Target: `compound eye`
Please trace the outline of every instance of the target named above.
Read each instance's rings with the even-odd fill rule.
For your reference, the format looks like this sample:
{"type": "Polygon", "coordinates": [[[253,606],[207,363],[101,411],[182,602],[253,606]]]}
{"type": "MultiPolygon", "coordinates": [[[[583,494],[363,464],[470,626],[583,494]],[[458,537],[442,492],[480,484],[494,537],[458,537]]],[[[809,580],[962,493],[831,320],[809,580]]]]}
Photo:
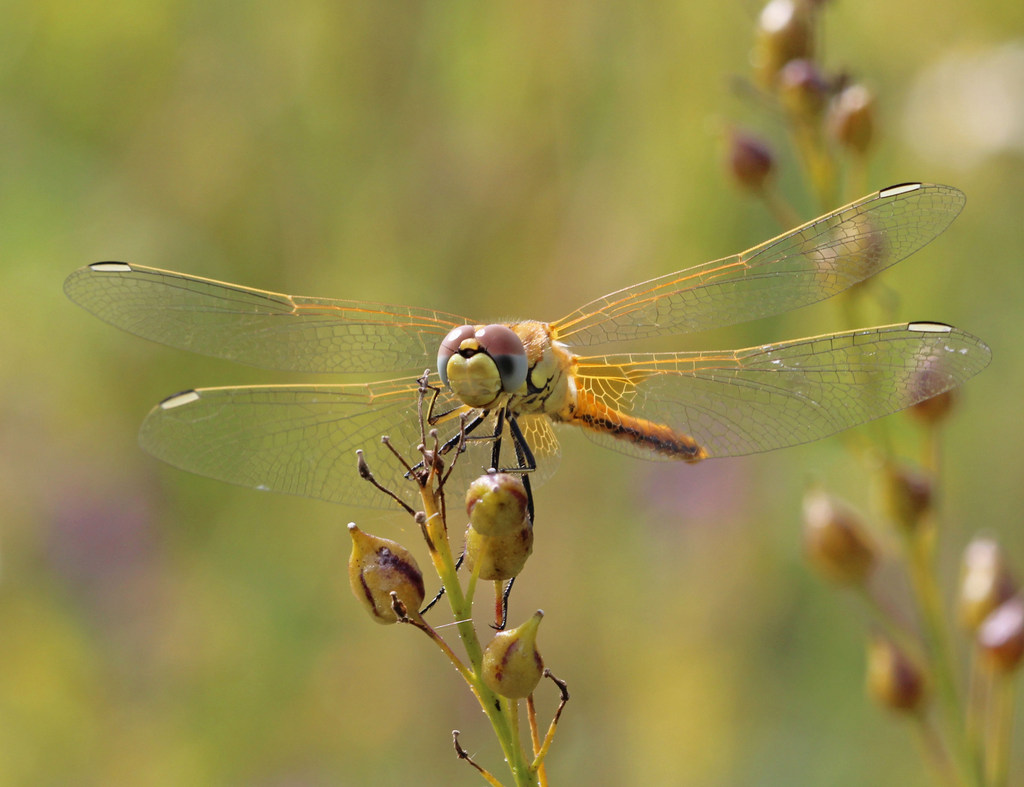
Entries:
{"type": "Polygon", "coordinates": [[[448,362],[452,356],[459,352],[461,346],[464,341],[473,337],[475,332],[474,326],[464,325],[451,330],[441,343],[437,358],[437,369],[442,382],[445,386],[449,386],[447,370],[448,362]]]}
{"type": "Polygon", "coordinates": [[[481,350],[492,359],[499,373],[502,390],[507,393],[511,393],[519,389],[527,381],[528,365],[526,351],[521,339],[515,332],[505,325],[499,324],[491,324],[477,330],[475,336],[481,350]]]}

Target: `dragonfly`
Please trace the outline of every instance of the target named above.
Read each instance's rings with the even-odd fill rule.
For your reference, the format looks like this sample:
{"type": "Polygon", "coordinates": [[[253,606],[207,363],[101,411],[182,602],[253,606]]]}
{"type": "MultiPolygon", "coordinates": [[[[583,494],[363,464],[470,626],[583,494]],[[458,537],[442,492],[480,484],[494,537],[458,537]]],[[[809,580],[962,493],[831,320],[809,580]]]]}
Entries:
{"type": "Polygon", "coordinates": [[[412,502],[418,493],[379,438],[389,434],[392,445],[411,452],[423,440],[417,411],[424,368],[436,393],[432,421],[442,445],[460,445],[454,480],[464,482],[498,465],[529,470],[535,486],[551,477],[561,455],[554,426],[575,426],[599,443],[637,457],[684,462],[757,453],[813,441],[894,412],[958,386],[988,365],[991,351],[979,338],[938,322],[913,322],[860,329],[725,351],[583,354],[578,348],[697,332],[779,314],[836,295],[912,254],[943,232],[964,207],[964,194],[950,186],[908,182],[880,190],[738,254],[654,278],[605,295],[552,322],[528,320],[490,324],[433,309],[282,294],[124,262],[96,262],[69,275],[64,288],[70,299],[112,325],[162,344],[257,367],[305,373],[394,373],[394,378],[369,382],[198,388],[170,396],[153,408],[140,427],[143,449],[176,467],[235,484],[358,506],[383,507],[390,501],[358,477],[354,453],[360,448],[378,480],[412,502]],[[483,438],[460,440],[467,430],[483,438]]]}

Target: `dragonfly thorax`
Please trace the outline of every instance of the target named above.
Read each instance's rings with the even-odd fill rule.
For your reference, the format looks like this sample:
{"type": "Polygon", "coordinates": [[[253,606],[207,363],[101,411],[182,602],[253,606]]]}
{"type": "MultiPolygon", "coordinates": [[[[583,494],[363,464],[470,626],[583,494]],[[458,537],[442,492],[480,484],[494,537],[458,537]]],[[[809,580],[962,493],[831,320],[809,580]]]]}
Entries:
{"type": "Polygon", "coordinates": [[[521,339],[526,350],[528,373],[523,385],[512,395],[510,407],[515,413],[546,414],[556,418],[569,406],[574,397],[574,387],[571,380],[574,356],[565,345],[554,340],[550,324],[536,321],[524,321],[510,326],[521,339]]]}

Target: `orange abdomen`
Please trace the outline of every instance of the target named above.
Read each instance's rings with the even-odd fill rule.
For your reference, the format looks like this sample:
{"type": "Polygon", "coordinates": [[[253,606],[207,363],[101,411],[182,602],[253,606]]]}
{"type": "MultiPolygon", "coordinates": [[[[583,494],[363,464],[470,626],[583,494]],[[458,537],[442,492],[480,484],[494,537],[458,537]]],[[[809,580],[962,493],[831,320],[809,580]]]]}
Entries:
{"type": "Polygon", "coordinates": [[[560,416],[563,421],[627,441],[667,457],[692,463],[707,458],[707,453],[691,436],[677,431],[666,425],[631,416],[609,407],[587,392],[578,391],[575,404],[560,416]]]}

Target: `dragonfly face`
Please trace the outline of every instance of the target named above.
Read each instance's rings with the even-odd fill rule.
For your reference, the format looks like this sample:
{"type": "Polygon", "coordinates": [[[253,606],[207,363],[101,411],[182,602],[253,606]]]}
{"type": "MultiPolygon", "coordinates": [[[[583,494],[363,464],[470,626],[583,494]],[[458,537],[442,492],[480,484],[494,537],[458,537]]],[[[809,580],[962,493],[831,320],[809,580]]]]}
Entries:
{"type": "Polygon", "coordinates": [[[481,326],[461,326],[451,331],[441,343],[437,358],[437,370],[443,384],[451,389],[460,400],[470,407],[487,409],[494,406],[502,396],[516,392],[525,385],[529,368],[526,350],[521,339],[510,327],[500,324],[481,326]]]}
{"type": "MultiPolygon", "coordinates": [[[[989,363],[989,347],[971,335],[940,323],[917,322],[855,330],[737,350],[673,353],[579,354],[579,347],[709,329],[780,313],[832,296],[908,256],[943,231],[963,207],[963,194],[948,186],[904,184],[879,191],[739,254],[642,282],[599,298],[557,321],[490,324],[429,309],[279,294],[126,263],[97,263],[74,272],[64,284],[68,297],[110,323],[160,343],[261,367],[306,372],[401,372],[405,375],[384,382],[196,389],[165,399],[145,419],[139,440],[150,453],[186,470],[247,486],[360,505],[386,505],[355,473],[354,451],[362,448],[377,478],[411,499],[415,495],[379,444],[382,434],[407,453],[419,442],[417,378],[437,361],[437,428],[442,442],[457,436],[463,415],[479,423],[478,435],[499,434],[513,418],[536,459],[535,485],[554,472],[559,452],[552,423],[575,425],[599,443],[644,458],[691,461],[771,450],[817,439],[896,411],[961,384],[989,363]]],[[[456,482],[472,478],[494,463],[488,440],[471,441],[457,467],[456,482]]],[[[512,453],[498,459],[504,467],[519,467],[519,457],[512,453]]],[[[498,443],[509,453],[512,440],[498,443]]]]}

